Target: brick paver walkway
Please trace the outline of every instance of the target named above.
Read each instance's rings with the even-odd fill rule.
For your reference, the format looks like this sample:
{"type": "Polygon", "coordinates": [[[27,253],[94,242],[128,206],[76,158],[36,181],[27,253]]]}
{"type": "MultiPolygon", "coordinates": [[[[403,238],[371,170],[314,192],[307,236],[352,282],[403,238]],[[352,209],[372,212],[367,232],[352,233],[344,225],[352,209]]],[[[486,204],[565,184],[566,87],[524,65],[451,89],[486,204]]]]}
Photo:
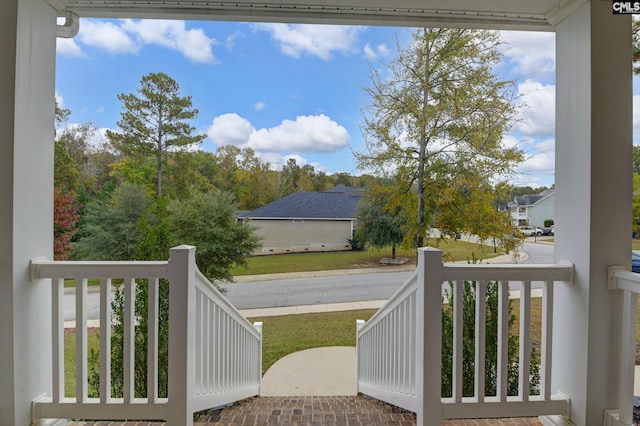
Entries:
{"type": "MultiPolygon", "coordinates": [[[[302,396],[298,397],[261,397],[244,400],[222,410],[213,410],[197,418],[196,426],[231,426],[264,425],[349,426],[378,425],[412,426],[417,424],[414,414],[373,399],[361,396],[336,397],[324,396],[302,396]]],[[[470,420],[444,421],[442,425],[453,426],[543,426],[535,419],[485,419],[483,420],[470,420]]],[[[68,425],[79,426],[163,426],[163,423],[136,422],[73,422],[68,425]]]]}

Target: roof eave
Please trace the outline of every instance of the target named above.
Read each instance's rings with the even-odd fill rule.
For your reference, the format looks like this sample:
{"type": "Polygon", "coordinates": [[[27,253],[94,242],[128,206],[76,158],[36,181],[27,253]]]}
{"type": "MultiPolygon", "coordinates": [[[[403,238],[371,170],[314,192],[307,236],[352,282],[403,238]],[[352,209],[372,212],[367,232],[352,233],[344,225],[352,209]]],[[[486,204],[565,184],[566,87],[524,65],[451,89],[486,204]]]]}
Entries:
{"type": "Polygon", "coordinates": [[[555,31],[547,15],[461,10],[434,10],[418,8],[371,7],[335,6],[320,5],[314,6],[299,4],[257,3],[232,2],[234,3],[166,0],[147,0],[143,2],[132,0],[69,0],[64,11],[72,11],[82,17],[107,18],[135,18],[211,20],[252,22],[277,22],[357,25],[455,27],[470,28],[514,30],[555,31]]]}

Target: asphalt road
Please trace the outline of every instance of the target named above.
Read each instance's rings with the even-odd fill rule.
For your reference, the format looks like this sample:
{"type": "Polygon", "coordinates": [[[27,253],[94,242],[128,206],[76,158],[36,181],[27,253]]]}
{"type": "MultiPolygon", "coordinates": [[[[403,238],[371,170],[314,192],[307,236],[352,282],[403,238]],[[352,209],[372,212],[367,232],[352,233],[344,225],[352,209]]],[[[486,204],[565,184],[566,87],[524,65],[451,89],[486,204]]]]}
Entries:
{"type": "MultiPolygon", "coordinates": [[[[408,278],[412,271],[403,272],[376,272],[360,274],[347,274],[319,277],[296,278],[224,284],[221,286],[227,289],[226,297],[239,309],[246,309],[322,304],[331,303],[389,299],[408,278]]],[[[520,263],[553,263],[553,245],[530,242],[525,242],[523,250],[529,256],[520,263]]],[[[99,317],[99,293],[90,291],[87,298],[88,306],[88,319],[95,319],[99,317]]],[[[75,297],[73,293],[65,294],[65,320],[73,320],[75,316],[75,297]]]]}
{"type": "Polygon", "coordinates": [[[283,279],[279,280],[225,284],[221,286],[227,290],[226,297],[239,309],[244,309],[308,305],[345,302],[389,299],[405,281],[409,278],[413,271],[392,272],[357,274],[348,274],[332,276],[283,279]]]}
{"type": "MultiPolygon", "coordinates": [[[[227,284],[223,285],[227,292],[228,299],[239,309],[246,309],[291,306],[373,300],[381,300],[390,298],[410,276],[412,272],[392,272],[386,273],[374,272],[368,274],[286,279],[282,280],[227,284]]],[[[553,245],[530,242],[525,242],[523,250],[529,256],[520,263],[532,264],[553,263],[553,245]]]]}

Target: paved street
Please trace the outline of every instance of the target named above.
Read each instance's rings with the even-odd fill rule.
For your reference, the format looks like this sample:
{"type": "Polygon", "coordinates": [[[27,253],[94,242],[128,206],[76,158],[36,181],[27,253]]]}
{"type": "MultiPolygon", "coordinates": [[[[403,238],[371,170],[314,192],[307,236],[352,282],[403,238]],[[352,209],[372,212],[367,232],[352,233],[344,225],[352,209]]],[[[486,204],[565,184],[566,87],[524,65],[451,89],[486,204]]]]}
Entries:
{"type": "MultiPolygon", "coordinates": [[[[225,284],[221,286],[227,290],[226,297],[239,309],[249,309],[324,304],[388,299],[412,274],[411,270],[396,272],[382,272],[378,269],[371,272],[361,271],[357,273],[341,271],[339,275],[315,276],[305,276],[285,279],[281,278],[259,281],[225,284]]],[[[527,256],[519,263],[553,263],[553,246],[549,244],[530,242],[525,242],[523,249],[527,256]]],[[[91,288],[88,295],[88,319],[95,319],[99,318],[99,293],[91,288]]],[[[75,319],[75,294],[71,292],[65,294],[65,321],[75,319]]]]}

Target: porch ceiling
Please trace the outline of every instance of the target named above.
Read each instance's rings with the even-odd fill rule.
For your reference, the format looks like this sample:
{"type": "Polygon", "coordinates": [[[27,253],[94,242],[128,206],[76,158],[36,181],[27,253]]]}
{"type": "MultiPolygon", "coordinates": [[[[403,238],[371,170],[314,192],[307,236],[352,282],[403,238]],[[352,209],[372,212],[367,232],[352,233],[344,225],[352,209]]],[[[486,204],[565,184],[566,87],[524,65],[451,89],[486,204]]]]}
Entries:
{"type": "Polygon", "coordinates": [[[289,0],[284,2],[275,0],[239,0],[228,2],[224,0],[47,0],[61,11],[72,11],[82,17],[143,18],[166,18],[219,20],[234,21],[310,23],[409,26],[439,26],[554,31],[552,27],[587,0],[367,0],[289,0]]]}

